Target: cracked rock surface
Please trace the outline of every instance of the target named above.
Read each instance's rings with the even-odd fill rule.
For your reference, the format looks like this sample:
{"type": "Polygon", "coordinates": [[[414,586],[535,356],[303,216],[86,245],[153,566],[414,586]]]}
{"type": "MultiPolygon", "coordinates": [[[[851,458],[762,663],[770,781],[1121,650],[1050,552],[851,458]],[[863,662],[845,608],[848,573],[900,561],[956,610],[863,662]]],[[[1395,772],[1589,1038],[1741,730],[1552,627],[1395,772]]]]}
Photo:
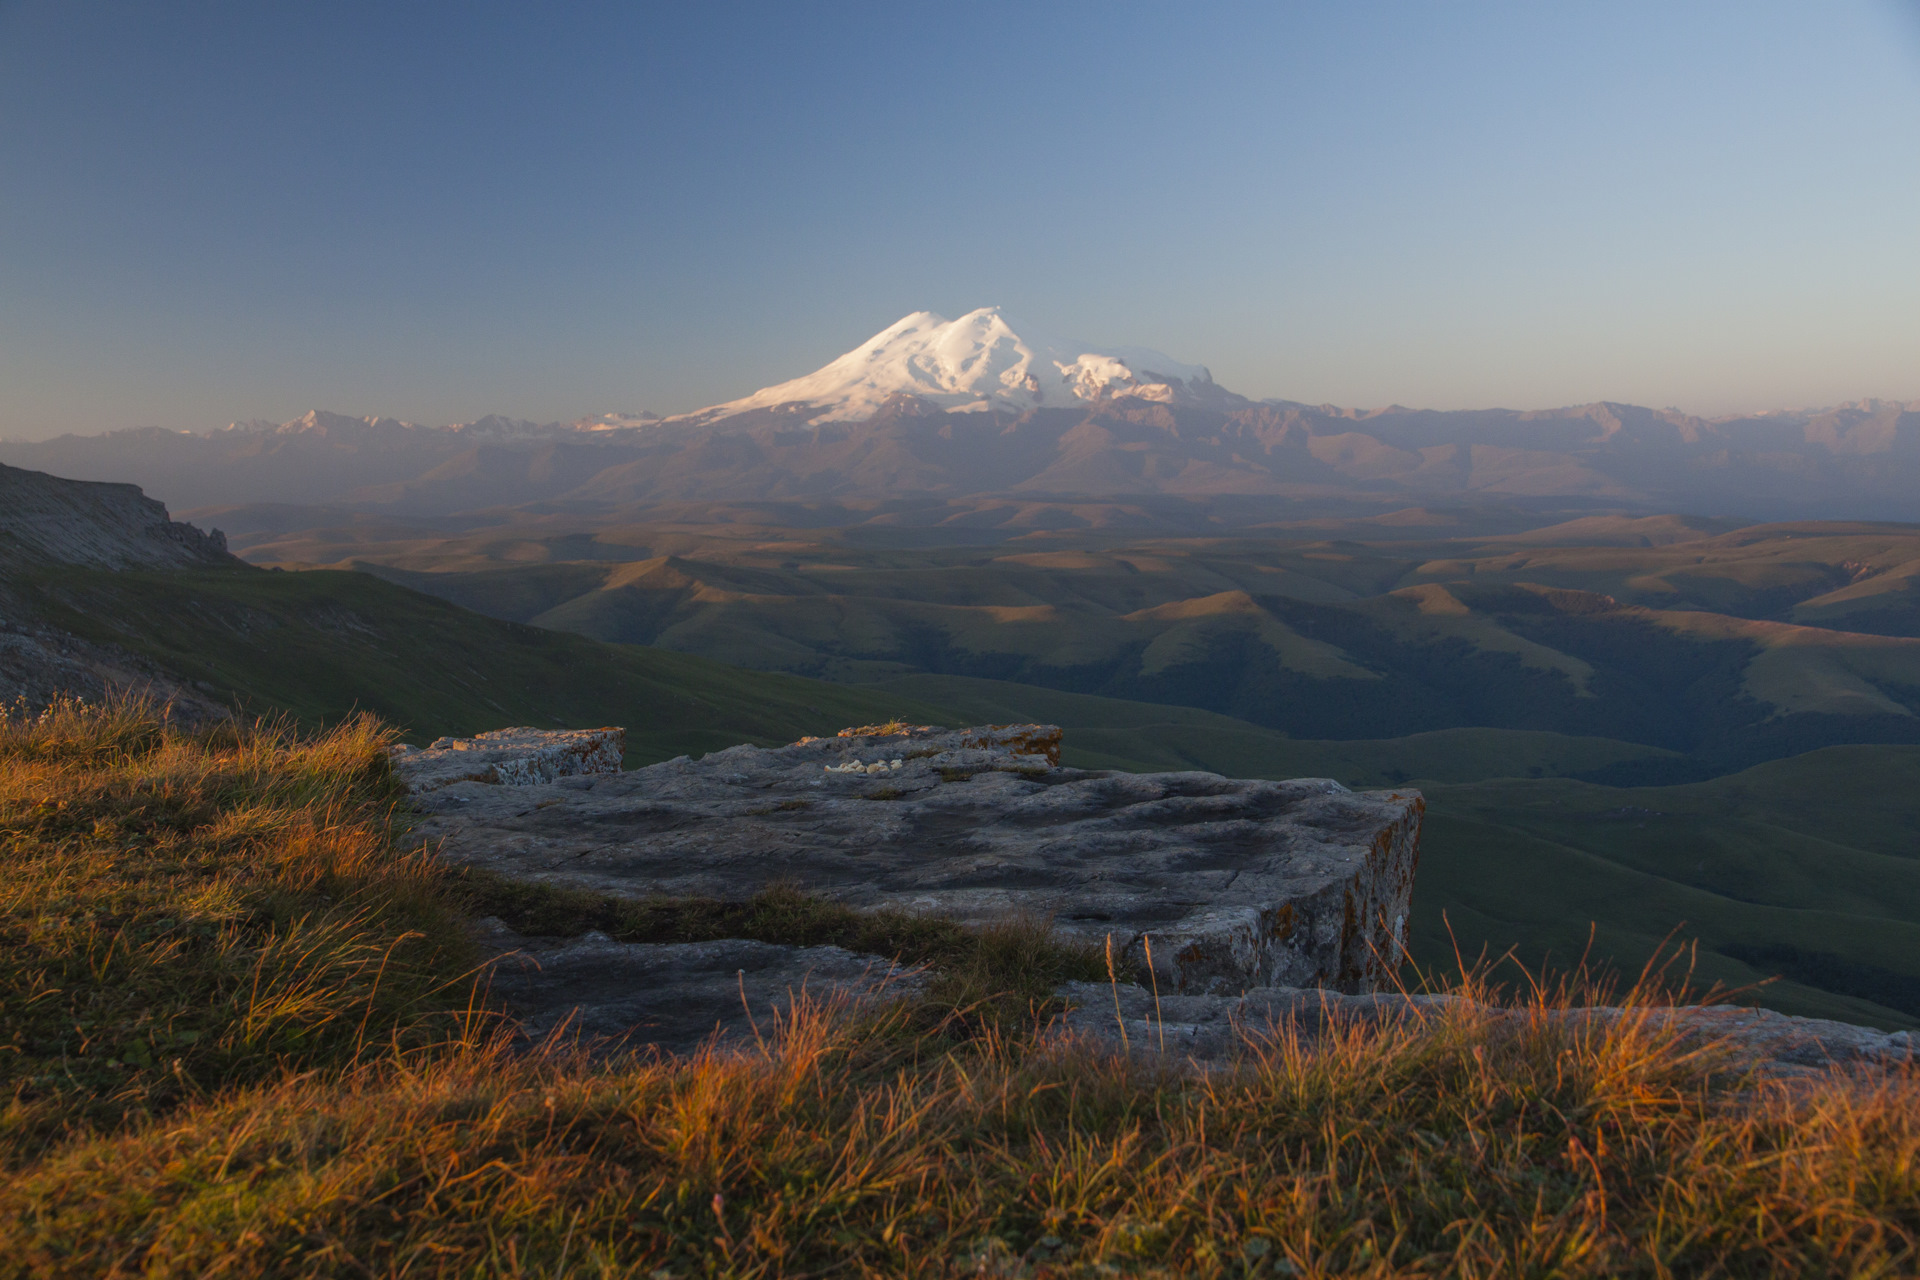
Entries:
{"type": "MultiPolygon", "coordinates": [[[[1193,1063],[1230,1062],[1246,1053],[1249,1040],[1290,1031],[1311,1039],[1332,1021],[1384,1022],[1428,1017],[1457,1008],[1464,998],[1376,991],[1402,940],[1423,804],[1416,791],[1351,792],[1329,780],[1237,781],[1202,772],[1140,775],[1060,768],[1058,728],[1030,725],[949,731],[896,725],[768,749],[743,747],[621,774],[618,732],[513,730],[396,753],[395,765],[425,815],[420,834],[446,838],[449,856],[508,875],[619,894],[742,897],[782,879],[853,905],[907,907],[980,923],[1020,909],[1050,914],[1059,929],[1098,942],[1110,933],[1137,964],[1151,955],[1158,987],[1070,983],[1057,992],[1071,1006],[1053,1034],[1193,1063]]],[[[689,1052],[707,1041],[746,1046],[804,991],[831,999],[888,999],[919,990],[925,977],[876,956],[742,940],[687,944],[622,944],[596,932],[569,940],[520,937],[496,920],[481,922],[495,991],[535,1037],[563,1024],[589,1038],[689,1052]]],[[[1688,1006],[1643,1015],[1770,1078],[1913,1062],[1913,1035],[1737,1007],[1688,1006]]],[[[1567,1023],[1605,1026],[1629,1014],[1601,1006],[1544,1014],[1567,1023]]],[[[1539,1015],[1483,1007],[1491,1033],[1539,1015]]]]}
{"type": "Polygon", "coordinates": [[[561,779],[620,773],[625,741],[624,729],[612,728],[550,731],[525,728],[502,729],[464,739],[441,737],[424,749],[399,744],[390,750],[396,769],[416,796],[462,781],[499,786],[520,786],[555,782],[561,779]]]}
{"type": "Polygon", "coordinates": [[[619,1041],[635,1047],[649,1043],[669,1052],[689,1053],[710,1040],[725,1048],[753,1044],[756,1032],[770,1033],[800,994],[824,1000],[857,1002],[908,995],[924,985],[923,973],[833,946],[795,947],[738,939],[686,944],[623,944],[597,931],[569,940],[525,938],[490,918],[481,922],[480,942],[498,957],[490,972],[491,993],[519,1018],[522,1035],[536,1039],[560,1027],[592,1043],[619,1041]]]}
{"type": "MultiPolygon", "coordinates": [[[[1136,964],[1150,958],[1163,991],[1236,995],[1262,985],[1319,986],[1354,993],[1372,990],[1402,950],[1425,802],[1414,790],[1353,792],[1331,780],[1240,781],[1204,772],[1142,774],[1062,768],[1056,726],[1024,725],[953,730],[892,726],[767,749],[745,746],[625,772],[523,778],[499,759],[485,765],[499,781],[447,776],[448,761],[479,759],[481,739],[395,757],[425,813],[419,834],[444,839],[447,857],[505,875],[617,894],[744,898],[777,880],[862,908],[893,907],[981,923],[1024,911],[1050,917],[1058,930],[1099,944],[1108,938],[1136,964]]],[[[516,750],[541,750],[540,731],[514,730],[516,750]]]]}

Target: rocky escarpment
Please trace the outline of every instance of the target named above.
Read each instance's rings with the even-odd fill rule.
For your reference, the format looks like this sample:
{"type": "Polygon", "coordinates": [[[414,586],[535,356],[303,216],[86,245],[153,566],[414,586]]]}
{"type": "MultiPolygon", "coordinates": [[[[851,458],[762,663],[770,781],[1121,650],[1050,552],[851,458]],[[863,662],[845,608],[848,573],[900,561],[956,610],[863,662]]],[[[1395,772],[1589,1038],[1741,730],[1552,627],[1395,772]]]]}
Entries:
{"type": "Polygon", "coordinates": [[[170,520],[164,504],[144,496],[138,486],[70,480],[0,464],[0,706],[33,710],[64,697],[96,702],[117,694],[143,693],[169,706],[174,717],[191,723],[222,719],[230,711],[175,675],[119,646],[80,638],[35,616],[8,584],[10,575],[72,565],[100,569],[171,569],[241,565],[227,551],[224,536],[170,520]]]}
{"type": "Polygon", "coordinates": [[[513,728],[483,733],[467,740],[444,736],[423,749],[401,744],[392,748],[392,760],[413,795],[420,796],[457,783],[518,786],[552,783],[564,778],[588,778],[620,772],[625,743],[625,731],[618,728],[550,731],[513,728]]]}
{"type": "Polygon", "coordinates": [[[172,521],[164,504],[145,496],[137,485],[72,480],[0,464],[0,569],[47,563],[114,569],[141,568],[183,568],[237,563],[219,530],[206,533],[189,524],[172,521]]]}
{"type": "MultiPolygon", "coordinates": [[[[1424,803],[1415,791],[1353,792],[1331,780],[1239,781],[1208,773],[1134,774],[1060,767],[1057,727],[1028,725],[951,731],[892,726],[768,749],[745,746],[620,774],[582,757],[571,777],[545,763],[521,786],[497,785],[502,739],[444,743],[395,757],[425,814],[420,833],[444,840],[448,856],[511,876],[617,894],[745,898],[772,881],[796,881],[810,892],[861,908],[892,907],[981,923],[1023,912],[1050,918],[1061,933],[1113,946],[1171,991],[1230,994],[1276,984],[1371,991],[1401,959],[1424,803]]],[[[556,760],[591,750],[585,735],[547,743],[556,760]]],[[[522,752],[550,736],[515,730],[522,752]]]]}
{"type": "Polygon", "coordinates": [[[773,1029],[798,998],[860,1003],[897,998],[924,988],[926,972],[834,946],[792,946],[745,939],[727,939],[697,943],[623,944],[598,931],[563,940],[522,937],[491,918],[481,923],[480,941],[500,959],[491,972],[491,990],[516,1009],[523,1034],[533,1038],[562,1029],[590,1040],[649,1044],[668,1052],[690,1052],[712,1039],[739,1044],[773,1029]]]}

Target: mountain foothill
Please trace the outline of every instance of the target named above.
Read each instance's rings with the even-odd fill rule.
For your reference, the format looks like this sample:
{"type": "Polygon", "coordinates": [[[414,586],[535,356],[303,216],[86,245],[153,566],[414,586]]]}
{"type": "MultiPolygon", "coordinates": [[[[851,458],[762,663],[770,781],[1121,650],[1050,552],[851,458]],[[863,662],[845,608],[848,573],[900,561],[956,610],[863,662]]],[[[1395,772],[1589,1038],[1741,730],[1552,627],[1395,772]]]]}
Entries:
{"type": "Polygon", "coordinates": [[[1069,764],[1421,786],[1431,805],[1414,919],[1416,959],[1442,967],[1460,950],[1572,961],[1585,949],[1631,969],[1672,935],[1698,940],[1697,979],[1757,990],[1774,1007],[1893,1027],[1920,1014],[1920,524],[1920,405],[1882,402],[1716,418],[1609,403],[1539,411],[1357,410],[1239,397],[1197,366],[1151,352],[1042,338],[990,308],[953,320],[916,312],[814,373],[696,413],[429,427],[323,413],[190,435],[153,428],[0,446],[0,631],[0,674],[30,696],[143,684],[187,706],[285,712],[313,723],[373,709],[416,741],[509,724],[626,723],[634,762],[887,720],[1061,723],[1069,764]]]}

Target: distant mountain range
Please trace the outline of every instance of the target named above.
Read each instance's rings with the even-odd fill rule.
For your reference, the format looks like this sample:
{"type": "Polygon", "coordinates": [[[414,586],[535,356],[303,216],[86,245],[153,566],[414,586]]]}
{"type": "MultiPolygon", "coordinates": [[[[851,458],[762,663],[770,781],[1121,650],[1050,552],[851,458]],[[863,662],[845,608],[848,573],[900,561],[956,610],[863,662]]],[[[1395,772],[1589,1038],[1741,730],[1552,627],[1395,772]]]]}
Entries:
{"type": "Polygon", "coordinates": [[[444,428],[313,411],[289,423],[245,423],[202,434],[148,428],[0,446],[0,461],[82,478],[133,480],[179,509],[238,503],[320,503],[425,516],[531,504],[587,512],[675,503],[1020,495],[1039,499],[1129,495],[1258,501],[1274,508],[1369,511],[1440,502],[1506,503],[1576,512],[1677,510],[1758,518],[1920,519],[1920,402],[1865,401],[1836,407],[1712,418],[1612,403],[1533,411],[1361,410],[1241,397],[1216,385],[1207,369],[1142,349],[1102,347],[1024,336],[991,307],[953,320],[915,312],[814,373],[705,410],[669,417],[616,415],[547,425],[495,416],[444,428]]]}

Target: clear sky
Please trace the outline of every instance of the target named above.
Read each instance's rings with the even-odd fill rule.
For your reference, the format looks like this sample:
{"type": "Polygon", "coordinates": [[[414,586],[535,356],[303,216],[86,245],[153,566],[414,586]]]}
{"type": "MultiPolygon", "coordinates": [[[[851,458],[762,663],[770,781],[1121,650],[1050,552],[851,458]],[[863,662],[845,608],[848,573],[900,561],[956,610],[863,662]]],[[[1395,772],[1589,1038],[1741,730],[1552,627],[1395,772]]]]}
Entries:
{"type": "Polygon", "coordinates": [[[195,429],[322,408],[445,423],[495,411],[547,421],[607,410],[684,411],[811,370],[909,311],[999,306],[1045,331],[1162,349],[1247,395],[1364,405],[1543,407],[1605,398],[1712,412],[1920,395],[1920,9],[1910,0],[1546,3],[805,3],[174,3],[0,0],[0,435],[25,437],[149,424],[195,429]]]}

